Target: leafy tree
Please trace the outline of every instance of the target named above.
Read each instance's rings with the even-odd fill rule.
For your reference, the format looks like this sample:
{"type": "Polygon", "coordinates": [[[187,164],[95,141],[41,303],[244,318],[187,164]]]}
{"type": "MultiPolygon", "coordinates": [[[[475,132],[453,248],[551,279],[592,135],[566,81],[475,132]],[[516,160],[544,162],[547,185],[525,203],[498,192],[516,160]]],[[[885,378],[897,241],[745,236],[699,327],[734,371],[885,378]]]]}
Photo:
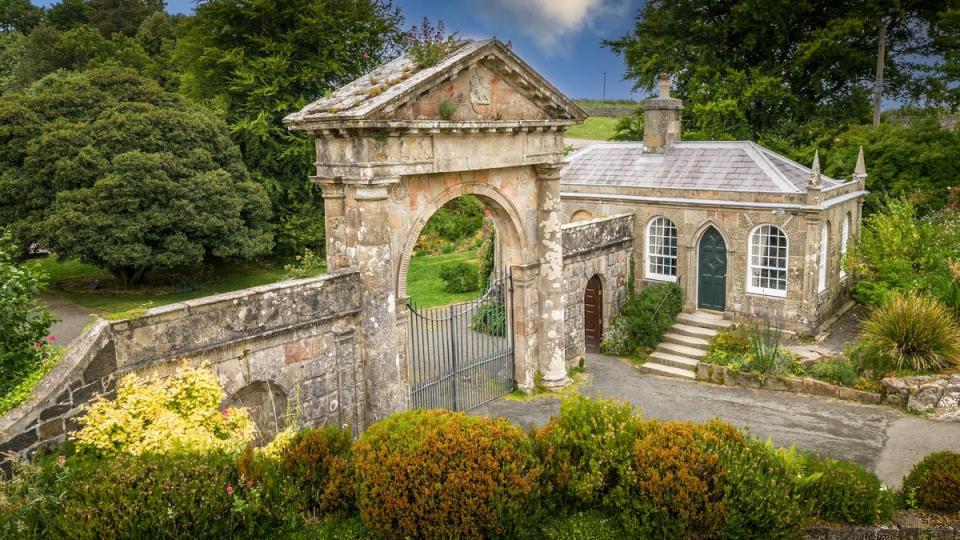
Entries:
{"type": "MultiPolygon", "coordinates": [[[[854,167],[859,147],[863,146],[868,168],[867,187],[871,192],[867,199],[867,212],[878,209],[880,201],[887,196],[909,198],[922,214],[947,206],[949,187],[960,185],[960,163],[953,157],[960,155],[960,132],[941,128],[935,115],[929,114],[912,118],[908,124],[884,123],[875,128],[869,125],[855,125],[834,137],[823,137],[814,144],[820,148],[825,161],[825,173],[835,177],[848,177],[854,167]]],[[[809,147],[801,158],[805,163],[812,159],[813,147],[809,147]]]]}
{"type": "Polygon", "coordinates": [[[646,3],[637,15],[634,32],[619,39],[606,41],[605,45],[625,58],[628,78],[635,80],[635,87],[651,90],[659,72],[677,74],[676,94],[687,102],[687,129],[693,138],[774,138],[789,136],[804,142],[824,129],[842,128],[846,123],[865,121],[870,110],[870,91],[874,75],[879,27],[886,26],[888,57],[885,69],[888,96],[909,96],[918,58],[932,51],[925,36],[936,23],[941,1],[844,0],[828,2],[793,2],[782,0],[682,0],[676,1],[656,0],[646,3]]]}
{"type": "Polygon", "coordinates": [[[282,124],[282,118],[332,89],[353,80],[396,52],[401,42],[401,15],[387,0],[307,0],[248,2],[233,0],[208,0],[197,3],[195,15],[183,22],[183,34],[177,45],[175,60],[185,68],[181,90],[192,99],[209,104],[222,113],[231,128],[233,139],[240,145],[246,163],[256,179],[267,187],[273,201],[279,230],[277,256],[288,259],[308,248],[323,251],[323,238],[304,233],[294,224],[323,221],[319,192],[308,182],[314,156],[311,137],[289,132],[282,124]]]}
{"type": "Polygon", "coordinates": [[[10,32],[14,31],[26,33],[43,20],[44,13],[42,9],[35,6],[28,0],[0,0],[0,32],[10,32]]]}
{"type": "Polygon", "coordinates": [[[133,37],[139,29],[142,22],[155,12],[163,11],[165,4],[164,0],[88,0],[89,8],[88,17],[91,24],[100,31],[103,36],[109,37],[116,33],[129,37],[133,37]]]}
{"type": "Polygon", "coordinates": [[[129,67],[142,72],[156,72],[155,63],[136,40],[119,35],[107,40],[94,28],[84,25],[62,32],[51,26],[45,24],[39,26],[24,39],[22,51],[15,70],[15,77],[18,85],[25,86],[59,69],[78,70],[103,66],[120,66],[129,67]]]}
{"type": "Polygon", "coordinates": [[[20,241],[40,241],[64,258],[74,258],[105,268],[127,284],[137,282],[150,269],[194,266],[213,259],[247,259],[267,254],[272,247],[269,202],[262,187],[250,181],[237,147],[231,142],[224,123],[130,70],[113,68],[88,71],[84,74],[52,75],[36,83],[25,93],[8,94],[0,99],[0,224],[8,224],[20,241]]]}
{"type": "Polygon", "coordinates": [[[0,95],[16,85],[16,81],[15,72],[23,52],[24,36],[18,32],[5,32],[0,34],[0,95]]]}
{"type": "Polygon", "coordinates": [[[68,30],[83,25],[89,24],[90,20],[89,17],[91,9],[90,4],[85,0],[61,0],[60,3],[52,5],[48,10],[46,16],[46,21],[51,25],[60,30],[68,30]]]}
{"type": "Polygon", "coordinates": [[[0,396],[5,395],[42,362],[47,350],[45,346],[49,329],[54,319],[35,298],[44,285],[45,277],[33,267],[16,265],[14,259],[18,251],[9,234],[5,232],[0,235],[0,396]]]}
{"type": "Polygon", "coordinates": [[[850,250],[843,263],[856,280],[852,290],[853,297],[864,304],[882,305],[894,293],[926,292],[936,297],[960,315],[960,229],[960,212],[950,209],[924,217],[918,216],[916,208],[911,203],[901,200],[891,199],[883,202],[875,213],[865,218],[859,240],[850,250]]]}

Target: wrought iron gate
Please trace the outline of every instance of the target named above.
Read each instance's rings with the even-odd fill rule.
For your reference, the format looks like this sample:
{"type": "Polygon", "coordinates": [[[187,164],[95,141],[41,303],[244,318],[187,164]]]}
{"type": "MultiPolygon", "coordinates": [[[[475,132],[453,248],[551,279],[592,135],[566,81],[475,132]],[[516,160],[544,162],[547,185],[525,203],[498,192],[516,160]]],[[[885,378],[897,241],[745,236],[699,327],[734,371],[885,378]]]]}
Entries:
{"type": "Polygon", "coordinates": [[[493,276],[484,295],[473,301],[430,308],[419,308],[411,300],[410,359],[411,400],[413,408],[443,408],[460,411],[470,410],[513,391],[515,387],[512,312],[512,280],[508,273],[493,276]]]}

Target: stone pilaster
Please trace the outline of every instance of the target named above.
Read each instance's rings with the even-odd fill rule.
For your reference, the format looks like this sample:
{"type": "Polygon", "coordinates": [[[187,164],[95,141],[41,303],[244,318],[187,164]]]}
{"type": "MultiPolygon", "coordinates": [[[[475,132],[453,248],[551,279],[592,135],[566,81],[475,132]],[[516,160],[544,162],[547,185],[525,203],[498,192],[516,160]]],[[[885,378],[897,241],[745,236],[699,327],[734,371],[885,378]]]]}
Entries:
{"type": "Polygon", "coordinates": [[[570,381],[567,375],[564,351],[564,329],[563,258],[561,230],[560,174],[561,163],[541,165],[537,166],[538,186],[537,206],[539,262],[540,267],[539,278],[540,330],[538,367],[542,377],[542,384],[548,388],[557,388],[566,386],[570,381]]]}
{"type": "Polygon", "coordinates": [[[407,407],[409,402],[409,389],[406,383],[405,355],[402,348],[398,347],[397,326],[396,295],[387,211],[387,187],[400,179],[391,178],[360,182],[353,184],[358,216],[356,258],[361,277],[361,321],[360,330],[364,362],[364,379],[367,398],[365,415],[367,426],[407,407]]]}
{"type": "Polygon", "coordinates": [[[520,390],[529,393],[533,391],[535,383],[535,375],[539,365],[538,351],[539,305],[539,264],[513,266],[511,284],[513,289],[511,310],[514,339],[515,379],[520,390]]]}
{"type": "Polygon", "coordinates": [[[313,181],[320,185],[323,193],[324,207],[327,271],[331,272],[351,266],[352,258],[348,245],[345,201],[346,197],[344,185],[340,179],[332,178],[320,178],[314,177],[313,181]]]}

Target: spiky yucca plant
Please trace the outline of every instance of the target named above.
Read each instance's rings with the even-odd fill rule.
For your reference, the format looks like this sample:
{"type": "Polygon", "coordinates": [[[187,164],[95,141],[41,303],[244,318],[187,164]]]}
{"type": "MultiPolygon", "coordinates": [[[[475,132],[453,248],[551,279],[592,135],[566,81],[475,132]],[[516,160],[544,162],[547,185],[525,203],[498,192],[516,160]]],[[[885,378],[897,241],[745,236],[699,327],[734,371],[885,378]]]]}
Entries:
{"type": "Polygon", "coordinates": [[[960,364],[960,329],[950,310],[941,302],[929,296],[912,293],[907,295],[895,294],[882,306],[876,308],[864,324],[861,336],[863,346],[875,363],[876,368],[883,370],[908,368],[919,371],[934,371],[960,364]]]}

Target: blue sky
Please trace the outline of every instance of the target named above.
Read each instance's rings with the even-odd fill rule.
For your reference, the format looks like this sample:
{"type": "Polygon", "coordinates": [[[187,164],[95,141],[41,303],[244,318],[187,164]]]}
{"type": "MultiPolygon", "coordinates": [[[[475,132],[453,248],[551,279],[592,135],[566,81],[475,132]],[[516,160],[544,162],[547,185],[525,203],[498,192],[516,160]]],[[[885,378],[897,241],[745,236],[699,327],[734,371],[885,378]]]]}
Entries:
{"type": "MultiPolygon", "coordinates": [[[[621,37],[632,29],[634,16],[645,0],[393,0],[405,16],[405,29],[420,22],[425,15],[435,22],[442,19],[449,31],[456,31],[465,37],[484,38],[494,36],[503,41],[512,41],[514,51],[562,91],[571,97],[601,98],[603,91],[603,73],[606,72],[606,98],[642,97],[631,93],[632,83],[623,80],[624,66],[620,58],[600,45],[601,39],[621,37]]],[[[167,0],[167,11],[173,13],[190,13],[193,8],[193,0],[167,0]]],[[[55,0],[33,0],[36,5],[51,5],[55,0]]]]}

